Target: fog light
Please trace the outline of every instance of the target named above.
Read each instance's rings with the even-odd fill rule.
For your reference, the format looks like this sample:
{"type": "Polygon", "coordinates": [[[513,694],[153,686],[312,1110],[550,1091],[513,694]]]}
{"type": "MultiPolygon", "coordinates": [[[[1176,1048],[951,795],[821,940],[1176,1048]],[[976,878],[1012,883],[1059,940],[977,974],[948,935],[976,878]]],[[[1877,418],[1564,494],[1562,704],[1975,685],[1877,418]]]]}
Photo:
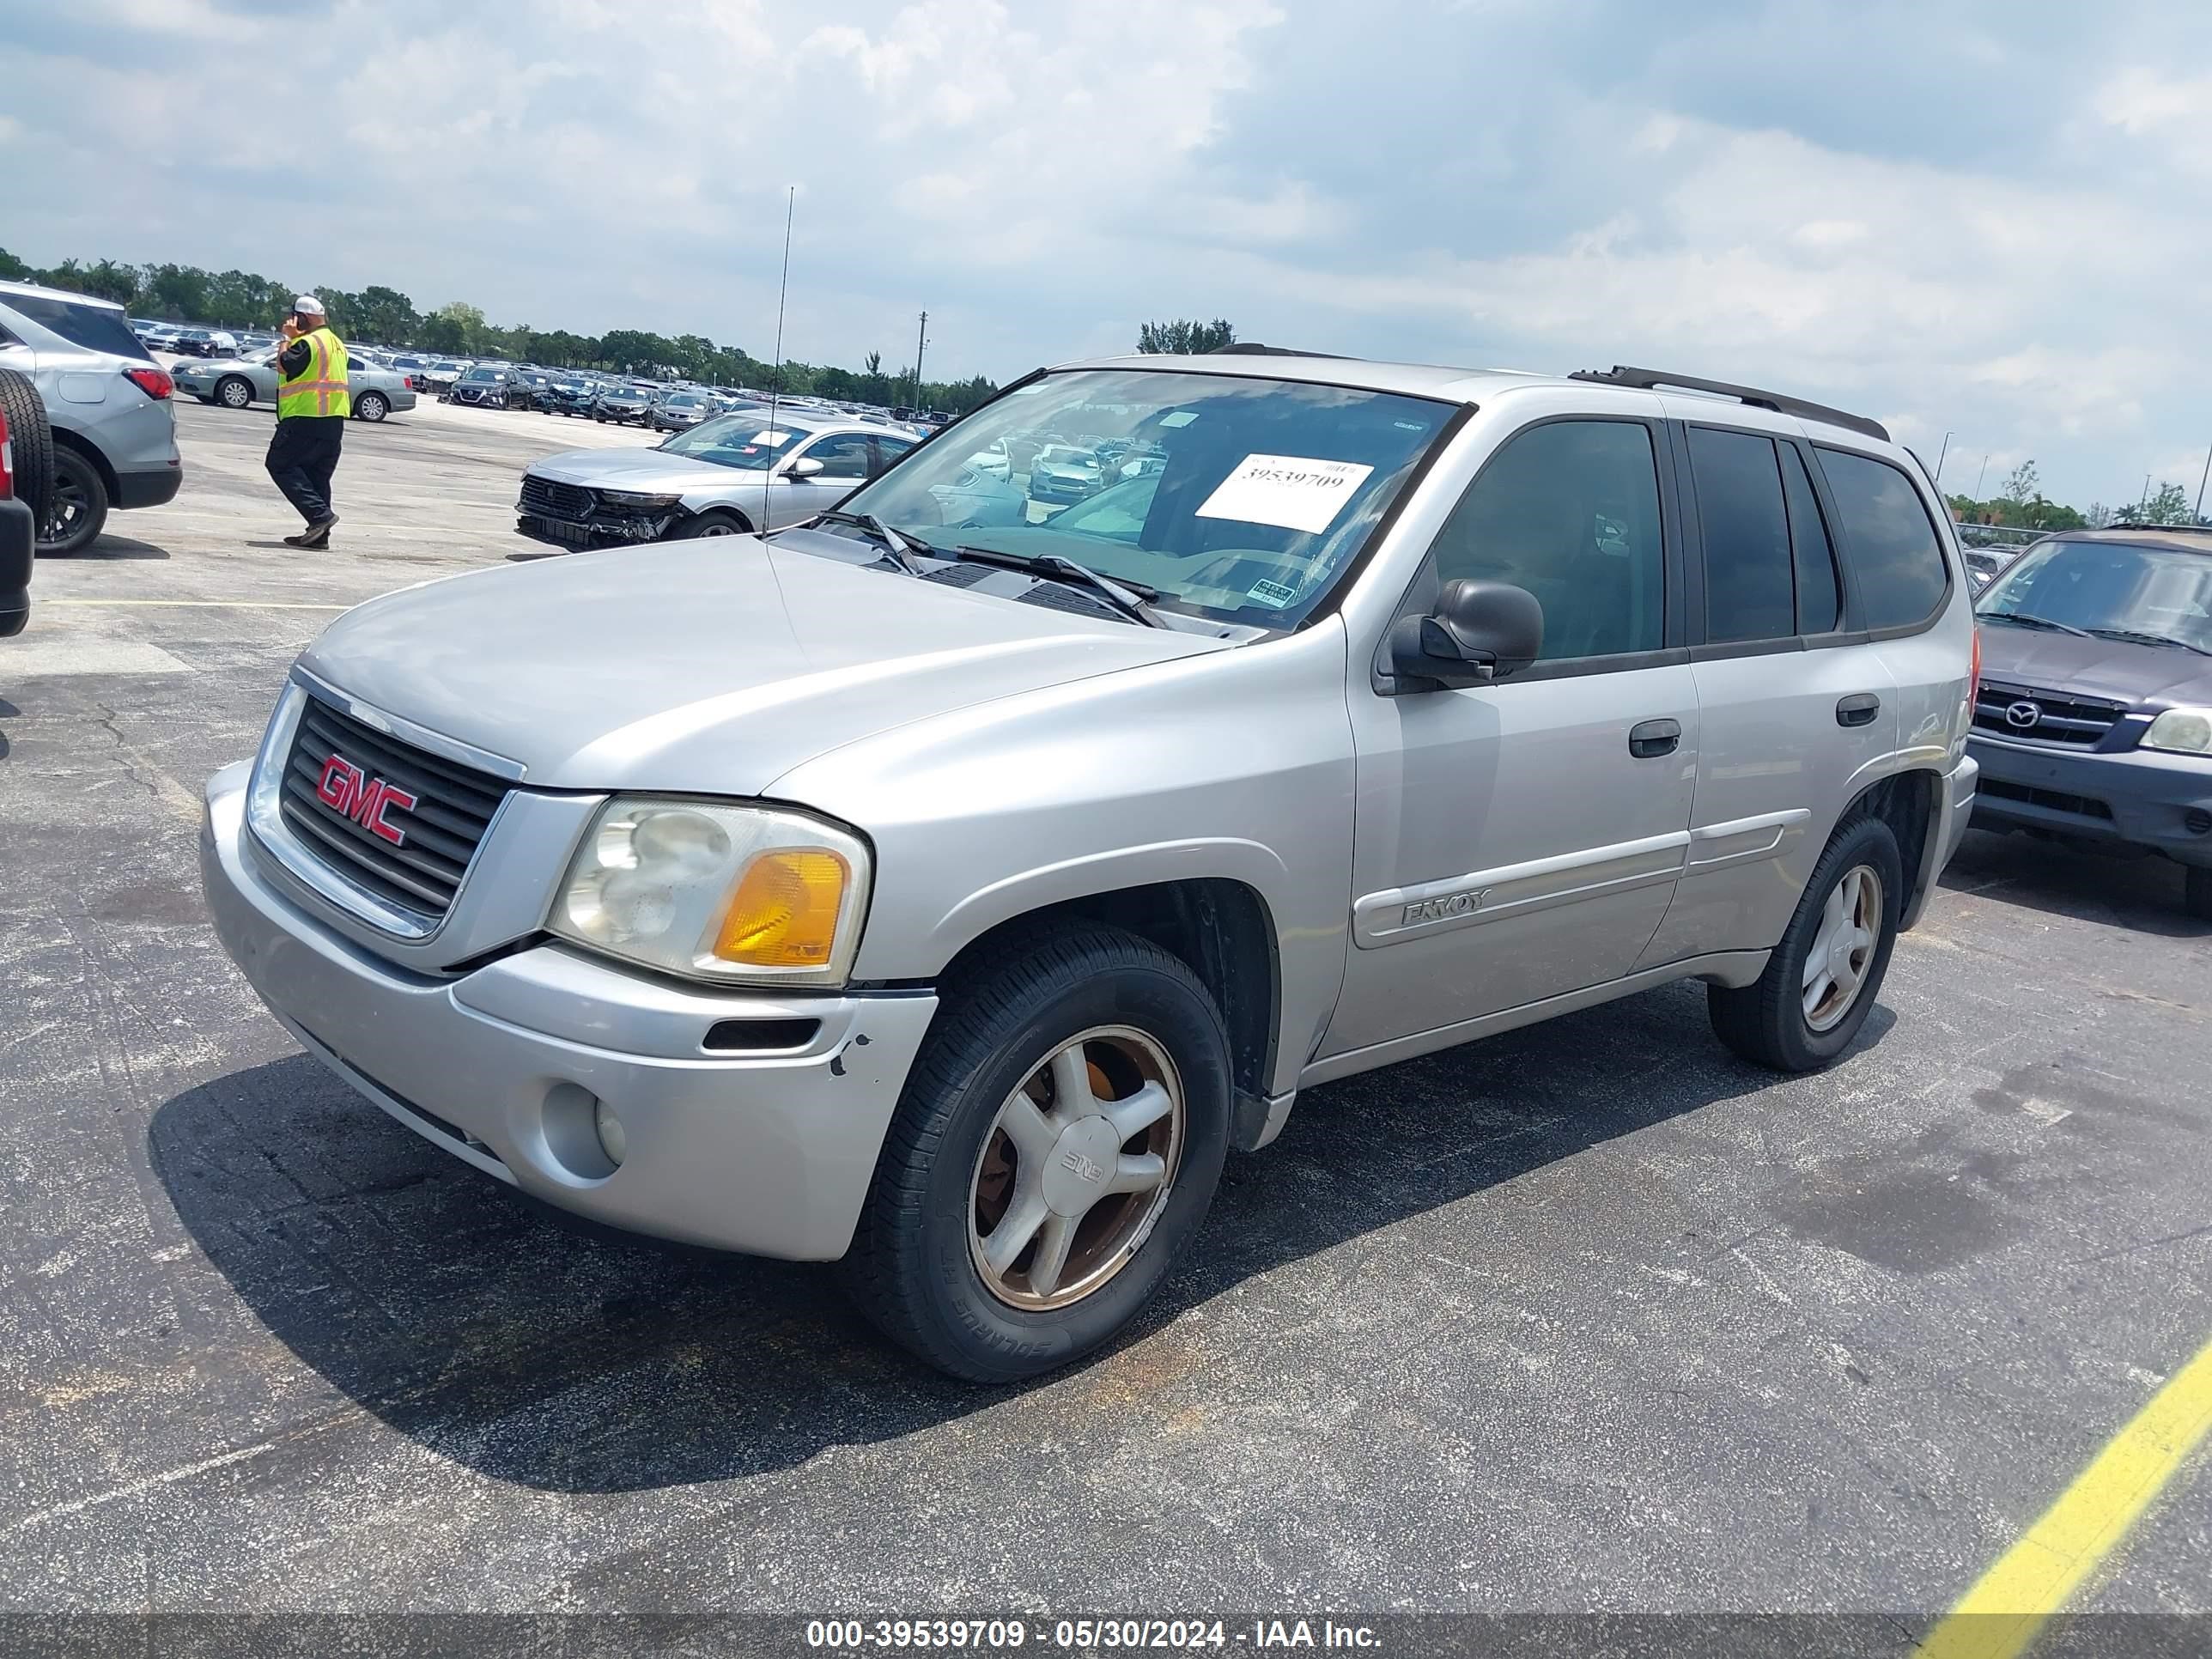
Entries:
{"type": "Polygon", "coordinates": [[[2185,825],[2190,833],[2198,835],[2212,834],[2212,812],[2202,808],[2191,808],[2185,813],[2185,825]]]}
{"type": "Polygon", "coordinates": [[[619,1167],[624,1161],[626,1152],[626,1135],[623,1126],[614,1110],[603,1099],[596,1103],[594,1115],[595,1127],[601,1149],[611,1164],[619,1167]]]}

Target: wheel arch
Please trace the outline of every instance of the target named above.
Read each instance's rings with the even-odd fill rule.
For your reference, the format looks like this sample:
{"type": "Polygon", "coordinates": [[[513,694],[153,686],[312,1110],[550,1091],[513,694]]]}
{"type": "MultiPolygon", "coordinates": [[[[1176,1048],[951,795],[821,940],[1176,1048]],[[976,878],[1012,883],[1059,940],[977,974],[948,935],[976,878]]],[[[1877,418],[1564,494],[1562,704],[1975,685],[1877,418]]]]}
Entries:
{"type": "Polygon", "coordinates": [[[1896,840],[1904,869],[1904,893],[1900,896],[1899,932],[1908,930],[1917,920],[1939,869],[1940,842],[1944,825],[1940,807],[1943,782],[1942,775],[1932,768],[1910,767],[1879,779],[1861,790],[1838,820],[1838,829],[1859,816],[1874,816],[1887,824],[1896,840]]]}
{"type": "Polygon", "coordinates": [[[1076,921],[1123,927],[1178,957],[1198,975],[1221,1010],[1229,1036],[1235,1092],[1231,1140],[1242,1150],[1257,1144],[1264,1123],[1281,1024],[1281,962],[1273,910],[1257,886],[1232,876],[1187,876],[1044,898],[1048,888],[1033,884],[1023,890],[1033,903],[957,911],[976,920],[993,917],[966,937],[937,976],[939,985],[955,984],[975,967],[1000,956],[1016,940],[1076,921]]]}
{"type": "Polygon", "coordinates": [[[100,479],[112,503],[118,492],[118,476],[97,444],[76,429],[50,422],[53,443],[57,449],[68,448],[90,463],[100,479]]]}

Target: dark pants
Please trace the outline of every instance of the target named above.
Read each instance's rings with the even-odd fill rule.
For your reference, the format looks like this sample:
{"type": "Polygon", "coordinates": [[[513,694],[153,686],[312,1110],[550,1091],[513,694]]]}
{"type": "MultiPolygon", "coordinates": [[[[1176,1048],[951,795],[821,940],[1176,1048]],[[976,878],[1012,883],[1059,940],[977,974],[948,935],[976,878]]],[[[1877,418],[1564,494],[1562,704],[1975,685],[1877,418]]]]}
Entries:
{"type": "Polygon", "coordinates": [[[281,491],[310,524],[333,517],[330,497],[332,479],[338,461],[345,421],[340,416],[295,416],[278,420],[266,457],[266,470],[281,491]]]}

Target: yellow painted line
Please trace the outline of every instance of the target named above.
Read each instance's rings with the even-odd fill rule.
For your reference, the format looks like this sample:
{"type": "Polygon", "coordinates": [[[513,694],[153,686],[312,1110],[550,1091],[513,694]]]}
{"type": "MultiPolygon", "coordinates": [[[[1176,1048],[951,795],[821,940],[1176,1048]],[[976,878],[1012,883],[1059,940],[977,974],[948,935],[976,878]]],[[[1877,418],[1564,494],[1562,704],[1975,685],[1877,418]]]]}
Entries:
{"type": "Polygon", "coordinates": [[[1928,1659],[2014,1659],[2031,1645],[2044,1624],[2124,1538],[2142,1512],[2212,1431],[2212,1342],[2174,1375],[2087,1467],[2028,1532],[1985,1572],[1921,1645],[1928,1659]]]}
{"type": "Polygon", "coordinates": [[[290,611],[343,611],[355,608],[350,605],[232,600],[182,600],[109,599],[54,599],[36,600],[38,609],[68,606],[89,607],[125,606],[151,608],[246,608],[290,611]]]}

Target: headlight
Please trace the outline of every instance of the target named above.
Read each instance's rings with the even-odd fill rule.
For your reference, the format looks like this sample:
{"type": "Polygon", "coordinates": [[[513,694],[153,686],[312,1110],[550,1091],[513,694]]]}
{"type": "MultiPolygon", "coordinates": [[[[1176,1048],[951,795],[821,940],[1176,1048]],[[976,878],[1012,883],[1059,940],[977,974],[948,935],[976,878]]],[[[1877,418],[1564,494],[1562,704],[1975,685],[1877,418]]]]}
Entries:
{"type": "Polygon", "coordinates": [[[870,854],[858,836],[822,821],[787,811],[670,799],[617,796],[601,810],[572,861],[549,924],[555,933],[612,955],[689,978],[756,984],[836,985],[844,981],[856,951],[870,884],[870,854]]]}
{"type": "Polygon", "coordinates": [[[2185,707],[2168,709],[2157,715],[2140,741],[2140,747],[2197,755],[2212,755],[2212,709],[2185,707]]]}
{"type": "Polygon", "coordinates": [[[680,499],[677,495],[669,494],[641,493],[602,489],[598,494],[603,501],[618,505],[647,508],[665,508],[676,506],[680,499]]]}

